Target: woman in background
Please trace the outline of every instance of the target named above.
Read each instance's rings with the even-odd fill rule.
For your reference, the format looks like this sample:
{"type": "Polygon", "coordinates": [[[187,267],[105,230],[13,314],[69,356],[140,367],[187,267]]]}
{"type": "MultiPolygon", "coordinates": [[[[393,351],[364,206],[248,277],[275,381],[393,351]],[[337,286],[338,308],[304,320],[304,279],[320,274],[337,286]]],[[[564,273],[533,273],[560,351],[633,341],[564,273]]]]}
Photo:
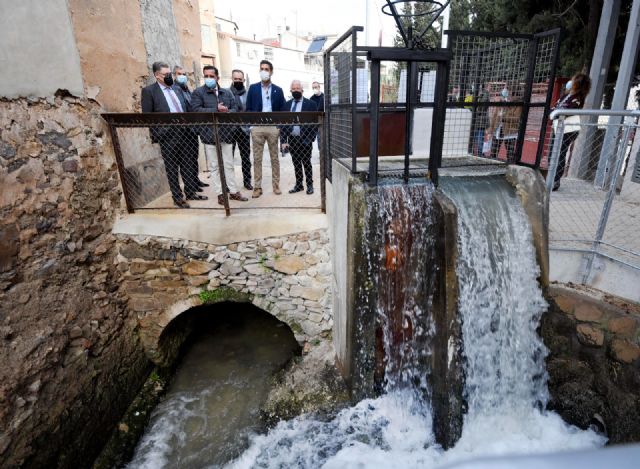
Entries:
{"type": "MultiPolygon", "coordinates": [[[[590,77],[583,73],[576,73],[567,84],[569,91],[565,96],[560,99],[552,110],[563,109],[582,109],[584,105],[585,99],[590,90],[591,82],[590,77]]],[[[578,116],[569,116],[565,118],[565,124],[557,169],[555,175],[554,180],[553,191],[557,190],[560,186],[560,181],[564,173],[566,165],[566,156],[569,149],[578,136],[580,128],[580,121],[578,116]]],[[[553,149],[553,141],[551,147],[553,149]]]]}

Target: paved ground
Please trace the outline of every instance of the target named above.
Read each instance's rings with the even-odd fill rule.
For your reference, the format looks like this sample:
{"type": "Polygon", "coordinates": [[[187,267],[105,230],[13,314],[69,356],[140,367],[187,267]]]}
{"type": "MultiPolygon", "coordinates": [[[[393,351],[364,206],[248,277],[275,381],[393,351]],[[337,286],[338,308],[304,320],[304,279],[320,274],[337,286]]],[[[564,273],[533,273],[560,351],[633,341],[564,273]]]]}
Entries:
{"type": "MultiPolygon", "coordinates": [[[[292,194],[287,193],[295,184],[295,178],[291,158],[288,154],[283,157],[279,155],[280,163],[280,176],[281,180],[280,187],[282,195],[273,195],[271,176],[271,162],[266,145],[263,158],[263,195],[255,200],[251,197],[252,191],[244,189],[240,183],[242,194],[249,198],[248,202],[230,201],[231,212],[238,209],[291,208],[306,209],[320,209],[321,205],[320,186],[320,177],[319,156],[315,143],[312,158],[313,168],[314,194],[308,195],[305,191],[292,194]]],[[[208,197],[208,201],[189,201],[190,207],[194,209],[216,209],[224,210],[223,206],[217,204],[217,195],[213,193],[212,187],[205,187],[201,194],[208,197]]],[[[171,194],[168,192],[148,204],[143,209],[171,209],[180,210],[173,205],[171,194]]],[[[242,182],[242,174],[238,152],[236,151],[236,164],[235,171],[237,184],[242,182]]],[[[200,180],[210,184],[210,172],[201,170],[200,180]]],[[[205,162],[201,161],[199,165],[201,169],[207,168],[205,162]]]]}

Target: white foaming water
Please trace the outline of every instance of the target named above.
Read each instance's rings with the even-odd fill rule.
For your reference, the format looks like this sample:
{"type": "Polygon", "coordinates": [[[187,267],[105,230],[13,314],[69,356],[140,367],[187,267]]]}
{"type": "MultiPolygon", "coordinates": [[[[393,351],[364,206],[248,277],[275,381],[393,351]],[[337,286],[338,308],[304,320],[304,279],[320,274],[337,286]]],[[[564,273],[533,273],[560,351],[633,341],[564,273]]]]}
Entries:
{"type": "Polygon", "coordinates": [[[555,413],[543,411],[548,399],[544,361],[546,350],[535,330],[546,305],[536,279],[539,274],[528,221],[512,189],[500,178],[443,181],[442,187],[458,207],[459,250],[457,270],[460,287],[459,307],[463,323],[462,331],[465,354],[466,394],[468,405],[461,438],[452,450],[444,451],[434,441],[430,408],[415,388],[394,389],[377,399],[363,401],[341,412],[333,419],[327,422],[304,416],[279,424],[267,434],[254,436],[250,449],[228,466],[235,468],[315,467],[334,468],[369,467],[392,468],[435,467],[456,461],[490,455],[548,452],[596,447],[604,444],[605,439],[591,431],[583,431],[567,424],[555,413]]]}

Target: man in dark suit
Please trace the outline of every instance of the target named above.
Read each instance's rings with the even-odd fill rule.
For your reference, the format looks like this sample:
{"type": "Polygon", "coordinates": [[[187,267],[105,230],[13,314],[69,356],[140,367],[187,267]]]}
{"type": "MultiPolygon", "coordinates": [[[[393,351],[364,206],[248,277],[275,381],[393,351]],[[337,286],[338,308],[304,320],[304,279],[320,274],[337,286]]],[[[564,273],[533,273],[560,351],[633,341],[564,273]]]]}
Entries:
{"type": "MultiPolygon", "coordinates": [[[[316,138],[317,130],[316,126],[312,125],[305,125],[303,126],[283,126],[281,136],[281,146],[283,151],[288,150],[291,155],[294,168],[296,181],[295,185],[288,193],[295,193],[304,190],[303,179],[303,173],[306,180],[307,194],[314,194],[311,159],[313,142],[316,138]]],[[[300,80],[294,80],[291,85],[291,92],[293,99],[287,102],[284,110],[294,112],[317,111],[316,105],[310,100],[303,97],[303,88],[300,80]]]]}
{"type": "MultiPolygon", "coordinates": [[[[179,175],[183,178],[186,200],[206,200],[206,197],[197,194],[198,186],[196,182],[197,174],[193,174],[193,165],[187,163],[188,157],[185,153],[184,148],[183,129],[165,126],[150,127],[151,141],[159,144],[174,204],[180,208],[189,208],[188,203],[184,200],[182,191],[179,182],[179,175]]],[[[185,112],[187,108],[186,102],[178,96],[173,88],[173,78],[168,64],[161,62],[154,62],[151,69],[157,82],[142,89],[141,98],[142,112],[185,112]]]]}
{"type": "MultiPolygon", "coordinates": [[[[191,107],[192,93],[188,86],[188,77],[185,70],[179,65],[175,65],[173,69],[174,77],[174,83],[173,88],[176,93],[186,104],[186,112],[191,111],[191,107]]],[[[198,161],[199,151],[198,133],[196,128],[192,128],[190,133],[185,135],[185,146],[189,155],[188,159],[188,163],[194,167],[189,169],[199,175],[198,161]]],[[[196,184],[199,186],[199,191],[202,191],[202,188],[210,185],[201,181],[197,175],[196,184]]]]}
{"type": "MultiPolygon", "coordinates": [[[[279,130],[277,126],[254,126],[251,132],[252,136],[254,159],[254,187],[253,198],[262,196],[262,161],[265,141],[268,145],[272,169],[272,179],[273,193],[277,195],[282,194],[279,186],[280,178],[280,170],[278,156],[278,144],[279,130]]],[[[246,112],[275,112],[284,111],[285,101],[283,90],[271,82],[271,76],[273,72],[273,65],[267,60],[261,60],[260,65],[260,76],[261,82],[252,84],[247,93],[246,112]]]]}
{"type": "MultiPolygon", "coordinates": [[[[238,126],[233,129],[232,139],[233,137],[233,151],[238,147],[241,158],[242,165],[243,183],[244,187],[249,190],[253,189],[251,182],[250,136],[250,131],[249,126],[238,126]]],[[[237,108],[238,112],[243,112],[246,110],[247,92],[244,82],[245,79],[243,71],[237,69],[232,71],[232,84],[229,89],[236,99],[237,108]]]]}

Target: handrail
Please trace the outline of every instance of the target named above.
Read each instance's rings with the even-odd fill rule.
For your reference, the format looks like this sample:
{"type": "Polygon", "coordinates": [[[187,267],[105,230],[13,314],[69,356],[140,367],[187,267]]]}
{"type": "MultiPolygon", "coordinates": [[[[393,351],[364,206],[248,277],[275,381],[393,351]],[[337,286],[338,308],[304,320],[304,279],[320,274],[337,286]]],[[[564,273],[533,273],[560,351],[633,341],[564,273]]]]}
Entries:
{"type": "Polygon", "coordinates": [[[350,28],[327,49],[326,49],[324,53],[325,55],[330,53],[343,42],[356,32],[361,32],[365,29],[361,26],[353,26],[350,28]]]}
{"type": "Polygon", "coordinates": [[[574,116],[572,115],[581,116],[606,116],[629,117],[640,117],[640,110],[609,110],[605,109],[601,110],[585,109],[560,109],[552,111],[549,118],[553,120],[559,117],[574,116]]]}

